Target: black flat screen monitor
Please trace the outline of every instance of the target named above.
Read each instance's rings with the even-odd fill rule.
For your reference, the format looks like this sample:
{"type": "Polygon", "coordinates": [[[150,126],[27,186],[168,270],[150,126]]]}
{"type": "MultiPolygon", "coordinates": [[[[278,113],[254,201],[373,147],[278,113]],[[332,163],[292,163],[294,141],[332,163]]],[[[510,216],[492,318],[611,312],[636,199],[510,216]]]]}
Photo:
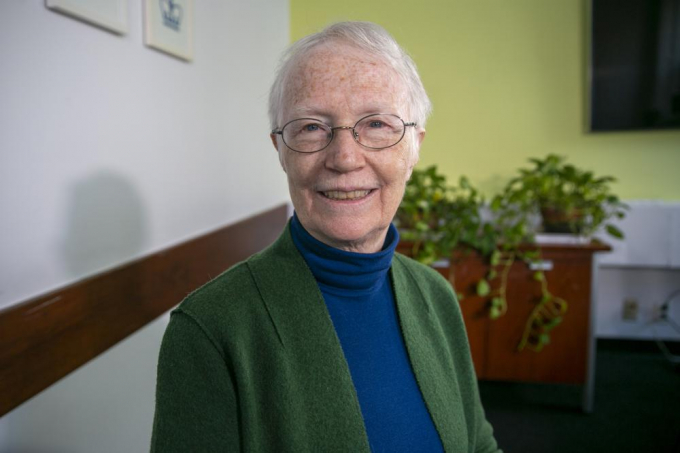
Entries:
{"type": "Polygon", "coordinates": [[[590,131],[611,131],[680,128],[680,0],[591,0],[590,81],[590,131]]]}

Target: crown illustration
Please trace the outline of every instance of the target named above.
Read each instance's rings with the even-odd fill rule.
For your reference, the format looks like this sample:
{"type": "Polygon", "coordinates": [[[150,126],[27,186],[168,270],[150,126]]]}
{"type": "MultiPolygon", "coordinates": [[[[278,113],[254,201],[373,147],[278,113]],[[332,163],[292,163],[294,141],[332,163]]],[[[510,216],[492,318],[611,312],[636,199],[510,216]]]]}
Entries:
{"type": "Polygon", "coordinates": [[[164,25],[174,30],[179,32],[183,13],[181,5],[178,4],[176,0],[159,0],[160,5],[163,19],[164,25]]]}

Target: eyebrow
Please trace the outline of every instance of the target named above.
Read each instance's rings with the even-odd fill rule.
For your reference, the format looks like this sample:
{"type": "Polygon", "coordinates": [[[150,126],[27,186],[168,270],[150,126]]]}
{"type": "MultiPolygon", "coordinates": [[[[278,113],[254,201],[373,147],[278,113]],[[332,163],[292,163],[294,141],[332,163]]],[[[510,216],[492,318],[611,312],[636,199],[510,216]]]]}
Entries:
{"type": "MultiPolygon", "coordinates": [[[[304,108],[294,108],[288,111],[290,114],[290,120],[302,118],[312,118],[317,119],[327,124],[331,125],[334,121],[330,121],[335,115],[326,110],[312,107],[306,107],[304,108]]],[[[387,108],[371,108],[361,110],[352,115],[355,117],[354,121],[369,115],[382,113],[385,114],[392,114],[403,117],[397,109],[387,108]]]]}

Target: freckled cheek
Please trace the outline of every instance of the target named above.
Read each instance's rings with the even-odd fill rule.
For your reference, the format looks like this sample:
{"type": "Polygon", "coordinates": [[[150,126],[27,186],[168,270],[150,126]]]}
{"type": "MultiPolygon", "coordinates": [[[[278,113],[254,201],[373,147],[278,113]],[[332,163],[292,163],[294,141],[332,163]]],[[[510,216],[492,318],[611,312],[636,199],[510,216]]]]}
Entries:
{"type": "Polygon", "coordinates": [[[385,186],[384,201],[386,209],[395,210],[401,200],[408,175],[409,160],[402,153],[407,150],[400,150],[400,156],[392,156],[394,160],[385,163],[381,168],[383,179],[385,186]]]}
{"type": "Polygon", "coordinates": [[[410,159],[409,150],[404,146],[397,149],[391,149],[383,151],[381,156],[382,158],[376,165],[382,175],[387,179],[394,183],[398,183],[401,181],[405,181],[410,163],[410,159]]]}
{"type": "Polygon", "coordinates": [[[315,162],[311,162],[310,156],[303,156],[302,160],[296,156],[287,156],[286,163],[288,177],[291,187],[294,187],[298,191],[312,191],[317,182],[316,179],[315,162]]]}

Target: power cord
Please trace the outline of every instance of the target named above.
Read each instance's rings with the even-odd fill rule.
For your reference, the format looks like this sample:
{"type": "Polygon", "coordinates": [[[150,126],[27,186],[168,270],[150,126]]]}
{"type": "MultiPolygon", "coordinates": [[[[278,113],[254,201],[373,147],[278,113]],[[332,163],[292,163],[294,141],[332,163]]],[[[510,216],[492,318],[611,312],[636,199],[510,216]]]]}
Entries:
{"type": "MultiPolygon", "coordinates": [[[[680,288],[670,293],[662,304],[659,309],[659,321],[664,321],[670,325],[674,330],[680,333],[680,325],[671,318],[669,314],[671,305],[675,300],[680,301],[680,288]]],[[[670,351],[666,345],[656,334],[656,329],[654,329],[655,341],[665,357],[671,364],[680,364],[680,355],[676,355],[670,352],[670,351]]]]}

